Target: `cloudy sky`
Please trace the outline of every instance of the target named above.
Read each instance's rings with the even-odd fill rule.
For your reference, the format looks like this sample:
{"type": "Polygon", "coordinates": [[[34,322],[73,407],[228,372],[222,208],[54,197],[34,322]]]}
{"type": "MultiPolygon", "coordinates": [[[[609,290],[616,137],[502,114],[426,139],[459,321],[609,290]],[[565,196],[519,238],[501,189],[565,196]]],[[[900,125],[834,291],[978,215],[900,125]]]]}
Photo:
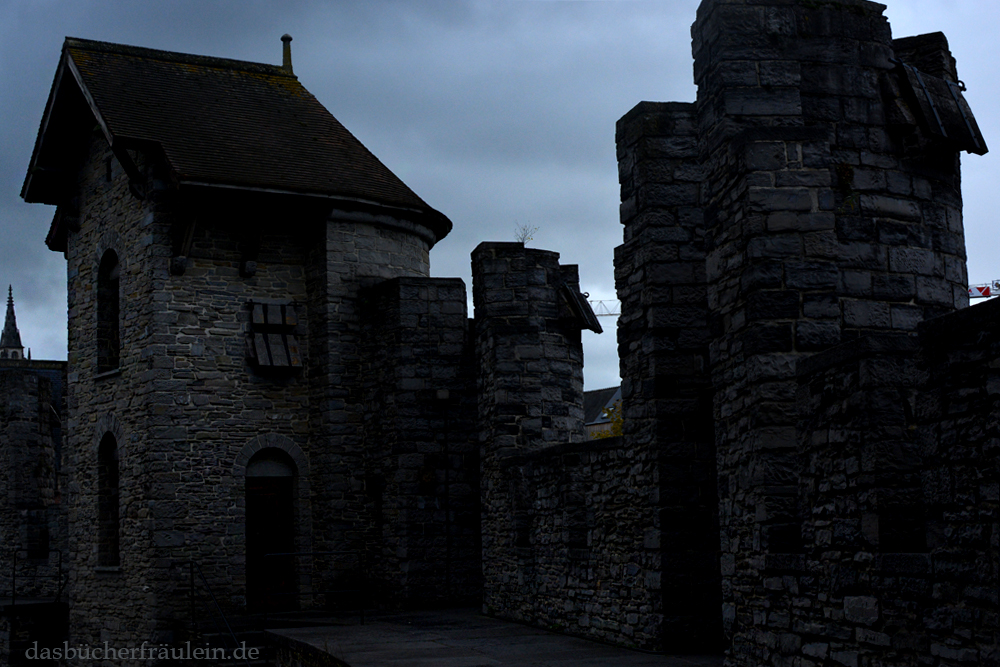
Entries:
{"type": "MultiPolygon", "coordinates": [[[[451,217],[456,230],[431,252],[433,275],[469,278],[470,251],[482,240],[512,240],[519,224],[539,228],[529,245],[561,252],[563,263],[579,263],[583,288],[593,298],[614,299],[613,248],[621,242],[614,136],[615,121],[641,100],[694,101],[689,30],[699,0],[628,1],[292,0],[161,0],[157,2],[98,0],[0,0],[0,285],[13,284],[22,339],[35,358],[65,359],[65,269],[62,255],[48,251],[43,242],[53,209],[24,203],[18,196],[65,35],[185,52],[281,64],[281,34],[291,33],[296,76],[336,117],[429,204],[451,217]]],[[[995,54],[1000,5],[994,0],[888,0],[887,14],[896,37],[942,30],[948,36],[969,100],[988,143],[1000,150],[1000,61],[995,54]]],[[[970,282],[1000,280],[1000,241],[994,213],[1000,210],[1000,161],[994,154],[963,157],[970,282]]],[[[614,318],[601,318],[607,333],[585,338],[587,389],[618,384],[614,318]]]]}

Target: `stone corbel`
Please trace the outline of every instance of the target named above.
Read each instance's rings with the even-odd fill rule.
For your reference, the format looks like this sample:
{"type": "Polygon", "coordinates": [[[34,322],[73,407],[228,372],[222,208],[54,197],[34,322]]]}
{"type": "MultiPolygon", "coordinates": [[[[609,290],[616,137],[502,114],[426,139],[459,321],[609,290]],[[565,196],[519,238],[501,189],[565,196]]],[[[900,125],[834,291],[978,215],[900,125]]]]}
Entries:
{"type": "Polygon", "coordinates": [[[173,275],[183,275],[186,269],[187,262],[191,249],[196,229],[196,218],[193,216],[186,216],[185,221],[175,223],[173,231],[174,241],[174,250],[170,265],[170,273],[173,275]]]}
{"type": "Polygon", "coordinates": [[[257,267],[257,262],[262,242],[263,228],[258,226],[254,226],[248,232],[243,245],[243,250],[241,254],[240,269],[240,275],[245,278],[251,278],[256,275],[257,267]]]}
{"type": "Polygon", "coordinates": [[[137,166],[128,151],[121,146],[120,142],[116,141],[111,147],[112,152],[125,172],[128,178],[130,191],[136,198],[141,200],[145,199],[147,195],[146,188],[146,182],[137,166]]]}
{"type": "Polygon", "coordinates": [[[58,223],[74,233],[79,231],[81,227],[79,205],[79,197],[72,197],[67,200],[57,208],[58,223]]]}

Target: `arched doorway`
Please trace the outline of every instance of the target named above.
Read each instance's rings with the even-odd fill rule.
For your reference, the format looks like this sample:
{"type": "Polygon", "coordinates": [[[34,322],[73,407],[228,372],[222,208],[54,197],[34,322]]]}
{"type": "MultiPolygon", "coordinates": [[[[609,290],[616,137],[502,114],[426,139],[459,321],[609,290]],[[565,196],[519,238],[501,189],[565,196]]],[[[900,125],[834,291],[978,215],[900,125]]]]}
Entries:
{"type": "Polygon", "coordinates": [[[262,611],[265,607],[270,611],[289,610],[297,607],[295,579],[295,556],[274,554],[289,554],[295,552],[295,535],[294,488],[297,470],[289,454],[277,448],[265,448],[251,458],[246,467],[246,555],[247,601],[249,608],[262,611]]]}

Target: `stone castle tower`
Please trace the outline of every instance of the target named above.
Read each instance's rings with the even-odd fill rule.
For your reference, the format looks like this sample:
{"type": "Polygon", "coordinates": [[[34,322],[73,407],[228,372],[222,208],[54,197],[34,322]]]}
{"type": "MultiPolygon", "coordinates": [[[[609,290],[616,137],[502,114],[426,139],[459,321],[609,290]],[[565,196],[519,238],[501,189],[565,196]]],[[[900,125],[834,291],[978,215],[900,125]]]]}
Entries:
{"type": "Polygon", "coordinates": [[[468,333],[463,284],[429,278],[429,250],[452,228],[449,220],[420,199],[346,131],[285,68],[67,39],[23,192],[25,200],[57,205],[47,243],[67,258],[69,305],[66,471],[68,478],[71,628],[76,638],[171,641],[187,616],[186,562],[195,561],[232,610],[323,605],[321,593],[365,575],[380,583],[371,593],[405,602],[411,599],[461,599],[472,594],[479,576],[470,479],[477,461],[469,419],[470,375],[459,367],[468,333]],[[397,445],[379,434],[406,424],[410,437],[397,445]],[[434,309],[409,328],[409,314],[430,299],[434,309]],[[395,355],[407,358],[392,369],[382,369],[395,355]],[[445,496],[452,506],[447,517],[439,510],[445,496]]]}
{"type": "Polygon", "coordinates": [[[995,408],[997,386],[983,374],[996,353],[996,303],[965,310],[968,305],[958,152],[987,152],[943,34],[893,40],[881,4],[859,0],[813,3],[704,0],[692,28],[696,103],[641,103],[617,123],[624,243],[616,251],[616,278],[623,311],[619,329],[626,445],[659,460],[658,519],[663,572],[661,606],[665,643],[713,640],[707,629],[722,627],[731,646],[728,665],[906,664],[948,664],[959,655],[996,661],[996,595],[981,596],[997,586],[995,408]],[[992,480],[984,486],[968,477],[967,457],[981,457],[976,474],[992,480]],[[969,521],[978,524],[981,540],[957,538],[969,521]],[[973,354],[964,336],[972,326],[982,346],[973,354]],[[964,381],[970,402],[952,403],[964,381]],[[952,618],[947,630],[929,619],[952,618]],[[938,565],[956,563],[947,575],[938,565]]]}
{"type": "Polygon", "coordinates": [[[583,438],[581,326],[597,326],[573,267],[559,266],[557,253],[525,250],[521,244],[482,244],[476,255],[491,290],[474,325],[468,318],[463,281],[429,277],[429,250],[451,230],[451,222],[405,186],[307,92],[292,73],[288,40],[283,68],[67,38],[22,195],[26,201],[57,205],[46,243],[68,261],[69,333],[65,467],[71,637],[79,641],[170,642],[189,636],[191,579],[203,598],[210,587],[230,613],[336,607],[346,587],[370,605],[401,606],[478,601],[482,588],[480,509],[480,440],[495,431],[476,416],[510,427],[505,405],[539,401],[518,413],[523,443],[583,438]],[[559,377],[560,390],[505,397],[519,375],[502,355],[480,353],[491,380],[477,393],[476,341],[515,352],[542,378],[559,377]],[[546,301],[513,331],[501,301],[546,301]]]}

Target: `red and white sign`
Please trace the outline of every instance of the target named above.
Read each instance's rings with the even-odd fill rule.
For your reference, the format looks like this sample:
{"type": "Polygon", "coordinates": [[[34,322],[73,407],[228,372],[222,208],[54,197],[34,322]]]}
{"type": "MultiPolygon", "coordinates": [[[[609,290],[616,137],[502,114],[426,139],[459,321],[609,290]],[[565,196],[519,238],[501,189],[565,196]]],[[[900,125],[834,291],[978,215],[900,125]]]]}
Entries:
{"type": "Polygon", "coordinates": [[[991,297],[993,294],[991,290],[992,286],[990,285],[983,285],[979,286],[973,286],[969,287],[969,298],[984,298],[991,297]]]}

